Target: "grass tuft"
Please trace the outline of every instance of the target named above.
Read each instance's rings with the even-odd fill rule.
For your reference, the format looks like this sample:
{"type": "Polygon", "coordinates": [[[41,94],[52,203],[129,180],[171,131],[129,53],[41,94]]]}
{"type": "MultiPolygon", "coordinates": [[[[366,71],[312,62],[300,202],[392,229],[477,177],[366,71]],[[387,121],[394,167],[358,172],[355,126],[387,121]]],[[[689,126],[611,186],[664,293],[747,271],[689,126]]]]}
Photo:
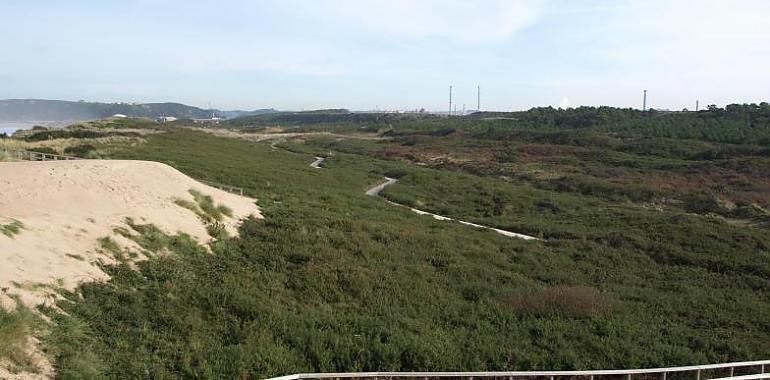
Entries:
{"type": "Polygon", "coordinates": [[[232,217],[233,213],[232,209],[224,205],[215,205],[212,197],[208,195],[205,195],[194,189],[190,189],[189,192],[193,197],[195,201],[190,201],[182,199],[175,199],[174,202],[179,206],[187,209],[193,212],[202,220],[207,224],[211,224],[221,222],[224,216],[232,217]]]}
{"type": "MultiPolygon", "coordinates": [[[[223,206],[217,207],[214,203],[213,198],[209,195],[205,195],[198,191],[193,189],[189,190],[189,192],[193,197],[198,206],[206,216],[208,216],[211,220],[220,221],[222,220],[223,216],[222,210],[219,208],[223,206]]],[[[230,210],[226,208],[226,206],[225,209],[230,210]]]]}
{"type": "Polygon", "coordinates": [[[10,311],[0,307],[0,361],[7,361],[11,363],[11,371],[16,373],[21,372],[27,372],[38,373],[39,369],[36,364],[33,357],[28,353],[29,343],[29,336],[33,331],[36,321],[34,315],[29,309],[17,302],[16,308],[10,311]]]}
{"type": "Polygon", "coordinates": [[[6,224],[0,224],[0,233],[10,238],[11,238],[15,235],[19,234],[24,227],[23,223],[15,219],[11,219],[11,222],[6,224]]]}

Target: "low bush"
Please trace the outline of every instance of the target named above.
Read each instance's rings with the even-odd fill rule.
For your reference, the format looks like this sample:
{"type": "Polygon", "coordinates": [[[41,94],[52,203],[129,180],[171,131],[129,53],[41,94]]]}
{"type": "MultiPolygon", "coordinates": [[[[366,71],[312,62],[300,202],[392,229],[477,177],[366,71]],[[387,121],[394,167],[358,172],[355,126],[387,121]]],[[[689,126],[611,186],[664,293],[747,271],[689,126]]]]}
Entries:
{"type": "Polygon", "coordinates": [[[13,219],[6,223],[0,224],[0,233],[10,238],[15,235],[19,234],[24,227],[23,223],[17,220],[13,219]]]}
{"type": "Polygon", "coordinates": [[[210,195],[205,195],[198,191],[193,189],[189,190],[189,192],[194,198],[197,205],[203,213],[203,215],[212,221],[221,221],[224,216],[232,217],[232,210],[226,206],[222,205],[215,205],[213,199],[210,195]]]}
{"type": "Polygon", "coordinates": [[[517,150],[513,148],[507,148],[502,150],[495,153],[495,158],[497,162],[502,163],[513,163],[517,162],[519,158],[517,150]]]}
{"type": "Polygon", "coordinates": [[[558,315],[574,318],[593,316],[606,316],[612,311],[612,302],[595,288],[588,286],[579,286],[557,285],[548,288],[532,291],[527,291],[512,295],[502,302],[510,307],[517,313],[541,316],[558,315]]]}
{"type": "Polygon", "coordinates": [[[29,346],[29,337],[33,330],[35,322],[35,318],[31,311],[17,302],[16,308],[10,311],[0,306],[0,362],[7,361],[11,363],[11,371],[37,372],[39,370],[35,364],[34,360],[28,352],[29,346]]]}
{"type": "Polygon", "coordinates": [[[700,214],[716,213],[717,214],[724,214],[726,211],[714,196],[710,194],[701,192],[702,193],[696,193],[690,194],[684,197],[683,208],[688,212],[700,214]]]}
{"type": "Polygon", "coordinates": [[[64,149],[64,154],[68,155],[72,155],[78,157],[87,158],[90,154],[96,150],[96,147],[90,144],[82,144],[68,147],[64,149]]]}

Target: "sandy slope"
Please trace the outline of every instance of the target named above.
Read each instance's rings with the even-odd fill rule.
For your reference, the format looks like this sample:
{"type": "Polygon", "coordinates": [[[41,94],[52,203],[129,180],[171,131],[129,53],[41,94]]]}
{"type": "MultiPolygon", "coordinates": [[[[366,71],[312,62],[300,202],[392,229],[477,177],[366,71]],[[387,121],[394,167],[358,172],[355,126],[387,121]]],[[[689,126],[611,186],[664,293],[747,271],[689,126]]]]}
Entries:
{"type": "MultiPolygon", "coordinates": [[[[216,204],[226,205],[233,210],[233,217],[224,221],[229,231],[234,234],[240,220],[250,215],[260,215],[253,199],[234,195],[202,184],[163,164],[143,161],[118,161],[83,160],[79,161],[15,162],[0,163],[0,224],[6,224],[14,218],[25,225],[20,233],[10,238],[0,234],[0,287],[20,295],[27,304],[43,302],[40,292],[17,287],[13,282],[24,285],[62,283],[67,288],[73,288],[78,282],[104,279],[105,275],[92,263],[98,258],[107,259],[96,252],[98,238],[114,235],[113,228],[124,225],[125,217],[133,218],[138,222],[155,224],[168,233],[185,232],[204,244],[210,239],[204,225],[194,213],[175,204],[174,199],[194,200],[188,191],[193,188],[213,197],[216,204]]],[[[6,307],[9,301],[5,296],[6,307]]],[[[122,243],[129,244],[124,238],[122,243]]]]}
{"type": "MultiPolygon", "coordinates": [[[[152,223],[168,233],[185,232],[203,243],[210,241],[205,226],[193,212],[174,203],[178,199],[193,201],[190,188],[212,197],[216,205],[226,205],[233,210],[233,217],[223,221],[228,231],[234,235],[241,220],[249,216],[261,217],[254,200],[222,191],[200,183],[164,164],[141,161],[117,161],[81,160],[76,161],[20,162],[0,162],[0,226],[18,221],[24,224],[20,232],[10,237],[0,233],[0,307],[13,307],[14,303],[7,294],[18,295],[27,306],[48,302],[46,293],[51,291],[39,285],[62,286],[71,290],[80,282],[105,280],[107,276],[94,264],[98,260],[109,262],[112,258],[97,252],[99,238],[109,236],[123,246],[133,246],[132,242],[115,234],[114,228],[124,226],[127,216],[141,223],[152,223]]],[[[11,374],[9,364],[0,362],[0,379],[48,379],[53,377],[54,369],[34,339],[30,339],[29,353],[38,363],[39,373],[11,374]]]]}

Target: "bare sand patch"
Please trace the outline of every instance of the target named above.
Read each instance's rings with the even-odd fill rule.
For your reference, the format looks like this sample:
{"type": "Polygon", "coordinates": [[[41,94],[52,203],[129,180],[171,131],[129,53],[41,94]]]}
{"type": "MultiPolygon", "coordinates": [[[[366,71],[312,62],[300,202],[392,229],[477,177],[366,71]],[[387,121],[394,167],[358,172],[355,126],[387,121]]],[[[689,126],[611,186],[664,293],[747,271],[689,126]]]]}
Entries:
{"type": "MultiPolygon", "coordinates": [[[[19,295],[25,304],[32,305],[44,302],[38,284],[53,284],[71,289],[81,282],[104,280],[106,276],[94,263],[98,259],[106,259],[98,250],[98,239],[109,236],[129,246],[127,239],[115,235],[114,229],[125,225],[126,218],[132,218],[138,222],[154,224],[167,233],[187,233],[203,244],[211,241],[205,225],[194,212],[177,204],[178,199],[194,202],[191,189],[212,197],[215,203],[226,206],[232,210],[232,217],[224,217],[222,222],[230,234],[235,234],[241,220],[251,215],[261,217],[254,200],[225,192],[203,184],[164,164],[142,161],[82,160],[78,161],[10,162],[0,163],[0,217],[4,222],[18,221],[22,226],[20,231],[10,236],[0,234],[0,287],[19,295]]],[[[9,299],[4,297],[5,306],[9,306],[9,299]]]]}

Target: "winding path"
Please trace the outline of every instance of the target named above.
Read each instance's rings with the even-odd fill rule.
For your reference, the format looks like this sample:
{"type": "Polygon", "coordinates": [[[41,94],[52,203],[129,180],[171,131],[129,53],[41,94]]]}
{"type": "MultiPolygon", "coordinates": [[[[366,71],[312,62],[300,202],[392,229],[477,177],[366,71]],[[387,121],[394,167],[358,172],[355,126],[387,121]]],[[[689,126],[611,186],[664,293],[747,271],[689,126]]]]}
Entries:
{"type": "MultiPolygon", "coordinates": [[[[491,230],[505,236],[527,240],[540,240],[539,238],[531,236],[495,228],[464,221],[451,218],[412,208],[386,199],[387,202],[394,205],[408,208],[412,211],[420,215],[427,215],[432,217],[437,220],[446,221],[456,221],[464,225],[471,226],[477,228],[491,230]]],[[[378,196],[379,194],[384,188],[397,182],[398,180],[393,178],[385,177],[386,181],[373,187],[366,191],[366,195],[373,196],[378,196]]]]}
{"type": "Polygon", "coordinates": [[[323,157],[315,157],[315,161],[313,161],[310,165],[310,167],[317,169],[321,169],[322,167],[320,166],[322,162],[326,159],[323,157]]]}
{"type": "MultiPolygon", "coordinates": [[[[532,236],[526,235],[469,222],[455,219],[435,214],[417,209],[391,201],[385,198],[382,198],[387,202],[393,205],[410,209],[411,211],[420,215],[427,215],[432,217],[437,220],[446,221],[455,221],[461,224],[477,228],[491,230],[505,236],[527,240],[540,240],[539,238],[532,236]]],[[[369,196],[379,196],[380,192],[386,187],[396,183],[398,179],[388,177],[384,177],[385,181],[367,190],[365,194],[369,196]]],[[[316,156],[314,161],[308,166],[317,169],[322,169],[321,165],[327,158],[316,156]]]]}
{"type": "Polygon", "coordinates": [[[367,195],[372,196],[376,196],[387,186],[393,184],[397,182],[397,179],[386,177],[385,176],[386,181],[380,184],[373,187],[365,192],[366,194],[367,195]]]}

